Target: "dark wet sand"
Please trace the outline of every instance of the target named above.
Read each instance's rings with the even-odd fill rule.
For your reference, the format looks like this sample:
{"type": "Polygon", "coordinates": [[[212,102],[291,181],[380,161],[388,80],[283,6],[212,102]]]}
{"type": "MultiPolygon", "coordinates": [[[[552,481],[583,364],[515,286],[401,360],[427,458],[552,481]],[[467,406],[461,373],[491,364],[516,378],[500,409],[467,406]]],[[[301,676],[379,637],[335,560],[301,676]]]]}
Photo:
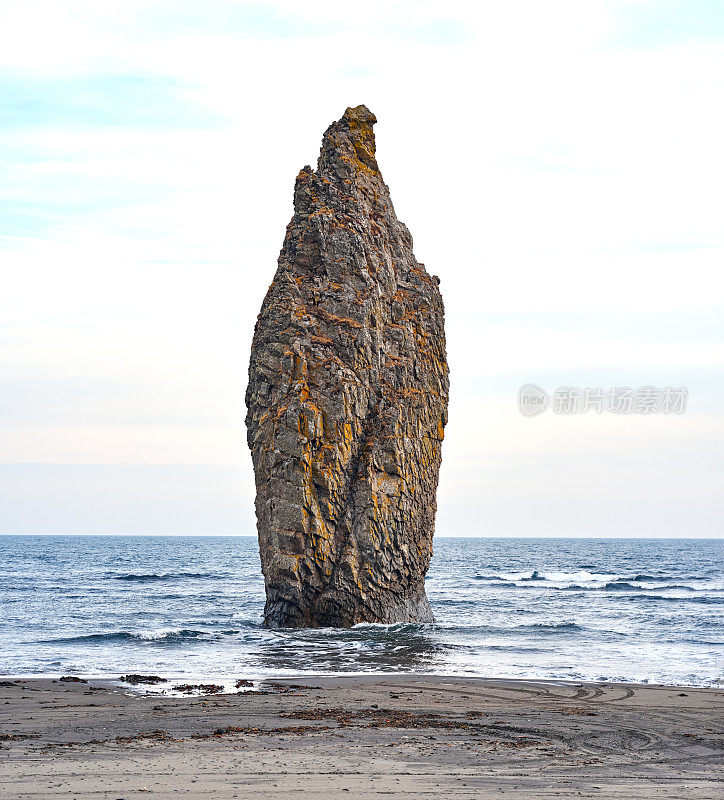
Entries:
{"type": "Polygon", "coordinates": [[[706,689],[605,684],[577,684],[411,676],[365,677],[303,679],[306,688],[280,689],[266,684],[264,693],[228,694],[185,698],[131,695],[128,689],[92,679],[86,684],[30,680],[0,688],[0,798],[48,798],[123,800],[142,798],[409,798],[659,798],[722,798],[722,692],[706,689]]]}

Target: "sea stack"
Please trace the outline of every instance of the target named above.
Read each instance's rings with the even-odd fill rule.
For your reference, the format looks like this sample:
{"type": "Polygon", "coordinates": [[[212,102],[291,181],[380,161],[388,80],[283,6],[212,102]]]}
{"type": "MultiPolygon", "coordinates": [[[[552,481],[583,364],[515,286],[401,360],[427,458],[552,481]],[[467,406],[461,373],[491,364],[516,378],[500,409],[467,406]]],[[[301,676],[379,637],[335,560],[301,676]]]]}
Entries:
{"type": "Polygon", "coordinates": [[[374,115],[363,105],[349,109],[325,131],[316,171],[307,165],[298,174],[294,191],[294,215],[287,229],[274,279],[266,294],[255,328],[250,359],[246,425],[255,474],[258,535],[266,592],[264,623],[269,627],[348,627],[361,622],[429,622],[434,620],[423,583],[432,553],[438,479],[449,392],[443,304],[436,277],[414,258],[411,233],[397,218],[375,156],[374,115]]]}

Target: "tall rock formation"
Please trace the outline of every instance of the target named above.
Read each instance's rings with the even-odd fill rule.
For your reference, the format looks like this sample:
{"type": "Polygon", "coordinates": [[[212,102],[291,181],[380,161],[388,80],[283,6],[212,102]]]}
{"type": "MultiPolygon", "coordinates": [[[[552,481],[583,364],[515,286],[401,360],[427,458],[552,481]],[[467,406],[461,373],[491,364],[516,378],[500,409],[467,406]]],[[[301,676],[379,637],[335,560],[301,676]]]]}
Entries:
{"type": "Polygon", "coordinates": [[[425,622],[433,619],[423,582],[432,553],[437,484],[449,389],[445,344],[443,304],[438,283],[414,257],[409,229],[398,221],[375,157],[374,116],[365,106],[351,108],[325,132],[316,172],[307,165],[297,176],[294,194],[294,215],[287,230],[275,277],[267,292],[255,328],[250,360],[246,425],[256,479],[256,509],[262,567],[266,585],[265,624],[270,627],[350,626],[360,622],[425,622]]]}

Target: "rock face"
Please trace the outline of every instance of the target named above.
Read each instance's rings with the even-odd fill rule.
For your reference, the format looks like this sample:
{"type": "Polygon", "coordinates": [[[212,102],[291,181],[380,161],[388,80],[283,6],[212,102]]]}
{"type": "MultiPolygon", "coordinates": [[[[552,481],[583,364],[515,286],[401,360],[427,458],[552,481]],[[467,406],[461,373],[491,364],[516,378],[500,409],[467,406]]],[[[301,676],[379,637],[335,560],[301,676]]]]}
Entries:
{"type": "Polygon", "coordinates": [[[246,425],[256,479],[256,509],[262,567],[266,586],[265,624],[270,627],[351,626],[360,622],[425,622],[433,619],[423,582],[432,553],[437,484],[449,389],[444,330],[444,311],[438,283],[413,256],[411,233],[397,218],[375,157],[374,116],[365,106],[351,108],[325,132],[316,172],[307,165],[296,178],[293,216],[287,230],[275,277],[265,297],[255,329],[250,359],[246,425]]]}

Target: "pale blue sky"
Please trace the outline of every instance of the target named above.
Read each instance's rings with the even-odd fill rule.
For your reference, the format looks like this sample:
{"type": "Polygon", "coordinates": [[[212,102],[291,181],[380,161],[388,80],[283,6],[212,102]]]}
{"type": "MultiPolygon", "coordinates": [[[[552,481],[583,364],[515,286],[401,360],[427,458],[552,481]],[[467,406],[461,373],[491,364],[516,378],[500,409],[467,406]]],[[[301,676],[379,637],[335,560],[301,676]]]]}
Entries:
{"type": "Polygon", "coordinates": [[[247,357],[253,325],[289,220],[294,176],[303,165],[315,161],[322,132],[347,106],[365,102],[377,115],[378,157],[399,215],[414,233],[416,254],[439,278],[446,303],[452,395],[439,497],[438,535],[641,535],[721,536],[724,507],[724,278],[724,158],[724,5],[716,0],[570,0],[490,2],[369,2],[361,19],[357,7],[324,0],[307,2],[22,0],[0,4],[0,533],[253,533],[253,487],[242,422],[247,357]],[[687,385],[690,409],[682,417],[521,417],[516,406],[517,389],[528,381],[552,390],[558,385],[687,385]]]}

